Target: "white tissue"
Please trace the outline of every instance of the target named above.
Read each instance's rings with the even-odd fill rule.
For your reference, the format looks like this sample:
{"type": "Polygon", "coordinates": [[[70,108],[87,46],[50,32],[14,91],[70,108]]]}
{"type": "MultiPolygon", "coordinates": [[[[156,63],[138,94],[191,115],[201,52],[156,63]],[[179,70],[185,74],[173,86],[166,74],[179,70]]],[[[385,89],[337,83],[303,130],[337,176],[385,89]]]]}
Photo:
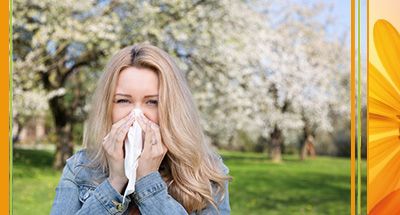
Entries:
{"type": "Polygon", "coordinates": [[[135,117],[135,120],[133,124],[129,129],[126,140],[124,145],[125,149],[125,161],[124,159],[125,174],[129,181],[124,193],[123,200],[123,204],[126,196],[129,195],[135,191],[136,174],[136,170],[138,166],[138,160],[141,154],[142,150],[142,129],[137,121],[138,117],[144,113],[139,109],[133,109],[133,113],[135,117]]]}

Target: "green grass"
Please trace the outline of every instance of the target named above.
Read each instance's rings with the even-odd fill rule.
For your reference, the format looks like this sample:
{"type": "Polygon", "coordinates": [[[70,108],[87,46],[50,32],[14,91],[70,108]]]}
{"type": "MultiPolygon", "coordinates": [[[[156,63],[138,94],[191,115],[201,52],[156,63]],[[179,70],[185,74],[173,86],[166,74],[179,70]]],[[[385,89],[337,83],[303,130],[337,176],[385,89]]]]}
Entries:
{"type": "Polygon", "coordinates": [[[17,215],[22,214],[49,214],[54,196],[55,196],[55,189],[62,172],[53,170],[51,166],[53,157],[52,152],[35,150],[14,150],[13,160],[13,214],[17,215]]]}
{"type": "MultiPolygon", "coordinates": [[[[270,163],[264,154],[229,152],[223,152],[222,155],[234,179],[230,184],[230,199],[232,214],[246,214],[288,215],[305,214],[309,215],[318,214],[350,214],[350,163],[348,159],[325,157],[320,157],[300,162],[296,156],[284,157],[284,161],[280,164],[270,163]]],[[[49,214],[55,191],[61,172],[53,170],[51,166],[53,153],[49,151],[29,150],[14,150],[13,185],[13,211],[14,215],[25,214],[49,214]]],[[[365,211],[365,188],[363,194],[363,211],[365,211]]],[[[363,175],[363,186],[366,179],[363,175]]],[[[365,162],[362,167],[365,171],[365,162]]]]}
{"type": "MultiPolygon", "coordinates": [[[[337,214],[350,214],[350,163],[349,159],[326,157],[320,157],[299,162],[298,157],[290,156],[284,157],[284,161],[279,164],[273,163],[266,159],[264,154],[228,152],[222,153],[225,162],[230,169],[230,173],[234,178],[230,185],[230,198],[232,214],[247,214],[290,215],[337,214]]],[[[366,208],[365,186],[363,186],[363,210],[365,215],[366,208]]],[[[365,174],[363,177],[363,185],[365,185],[366,179],[365,174]]],[[[365,171],[365,163],[363,163],[363,168],[365,171]]]]}

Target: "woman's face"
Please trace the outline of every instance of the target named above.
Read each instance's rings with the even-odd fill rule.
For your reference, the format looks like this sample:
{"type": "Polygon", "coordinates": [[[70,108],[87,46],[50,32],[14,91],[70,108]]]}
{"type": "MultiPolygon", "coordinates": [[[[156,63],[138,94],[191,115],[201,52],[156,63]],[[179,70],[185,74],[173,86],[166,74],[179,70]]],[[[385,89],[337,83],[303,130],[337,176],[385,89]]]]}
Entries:
{"type": "Polygon", "coordinates": [[[134,108],[138,108],[142,110],[145,116],[154,123],[159,124],[158,119],[158,86],[159,88],[158,78],[157,74],[153,70],[145,68],[129,67],[120,72],[117,83],[116,89],[113,100],[112,117],[113,124],[129,114],[134,108]]]}

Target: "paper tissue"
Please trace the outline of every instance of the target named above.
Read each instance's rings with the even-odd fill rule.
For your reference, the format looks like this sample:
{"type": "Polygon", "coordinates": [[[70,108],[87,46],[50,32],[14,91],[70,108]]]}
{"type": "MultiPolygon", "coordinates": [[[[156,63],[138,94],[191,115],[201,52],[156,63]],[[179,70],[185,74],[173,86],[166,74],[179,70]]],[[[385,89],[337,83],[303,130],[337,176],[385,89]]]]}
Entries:
{"type": "Polygon", "coordinates": [[[142,150],[142,129],[137,121],[138,117],[144,114],[142,112],[140,109],[133,109],[133,113],[135,117],[135,120],[133,124],[129,129],[126,140],[124,145],[125,149],[125,161],[124,159],[125,174],[128,179],[128,184],[125,190],[123,198],[124,203],[127,195],[129,195],[135,191],[136,174],[136,170],[138,166],[138,160],[141,154],[142,150]]]}

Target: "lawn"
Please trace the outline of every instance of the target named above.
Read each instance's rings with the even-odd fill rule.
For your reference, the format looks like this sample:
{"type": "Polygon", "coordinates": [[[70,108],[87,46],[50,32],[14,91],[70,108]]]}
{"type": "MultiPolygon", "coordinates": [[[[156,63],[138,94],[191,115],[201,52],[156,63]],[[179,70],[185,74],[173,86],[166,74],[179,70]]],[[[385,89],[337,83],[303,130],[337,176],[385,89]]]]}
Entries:
{"type": "MultiPolygon", "coordinates": [[[[249,153],[225,152],[223,155],[225,162],[230,169],[230,173],[234,178],[230,186],[230,199],[233,214],[298,215],[328,214],[343,215],[350,214],[350,163],[349,159],[326,157],[320,157],[299,162],[298,157],[290,156],[286,156],[281,164],[272,163],[265,158],[265,155],[261,154],[249,153]]],[[[366,214],[366,193],[364,187],[363,192],[363,214],[366,214]]],[[[362,178],[364,186],[366,183],[365,174],[362,178]]],[[[365,161],[362,168],[365,170],[365,161]]]]}
{"type": "MultiPolygon", "coordinates": [[[[265,155],[253,153],[223,152],[223,157],[230,170],[233,180],[230,185],[230,201],[233,214],[263,214],[272,215],[305,214],[309,215],[318,214],[350,214],[350,163],[348,159],[325,157],[320,157],[300,162],[297,157],[289,156],[284,156],[284,161],[279,164],[272,163],[266,159],[265,155]]],[[[37,150],[26,150],[18,149],[14,151],[13,176],[13,214],[49,214],[55,191],[61,172],[51,169],[52,155],[51,151],[37,150]]],[[[363,211],[365,211],[365,188],[363,194],[363,211]]],[[[365,175],[363,179],[364,186],[366,180],[365,175]]],[[[365,162],[362,167],[365,171],[365,162]]]]}

